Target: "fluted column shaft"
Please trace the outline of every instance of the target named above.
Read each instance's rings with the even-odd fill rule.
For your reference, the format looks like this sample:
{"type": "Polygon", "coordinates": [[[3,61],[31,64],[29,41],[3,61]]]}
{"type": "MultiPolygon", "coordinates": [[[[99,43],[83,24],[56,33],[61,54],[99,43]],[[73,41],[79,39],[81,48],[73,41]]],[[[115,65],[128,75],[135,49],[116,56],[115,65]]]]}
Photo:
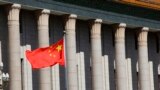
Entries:
{"type": "Polygon", "coordinates": [[[138,58],[139,72],[139,80],[140,90],[150,90],[150,77],[149,72],[148,57],[148,53],[147,40],[148,30],[150,30],[146,27],[145,27],[141,29],[142,30],[138,32],[138,58]]]}
{"type": "Polygon", "coordinates": [[[76,25],[75,27],[76,23],[76,20],[77,16],[73,14],[66,16],[65,19],[65,29],[66,33],[65,38],[66,44],[65,42],[66,52],[66,68],[67,80],[66,85],[67,83],[67,90],[78,90],[78,86],[77,75],[77,69],[76,64],[77,66],[76,51],[76,38],[75,34],[76,30],[75,31],[76,25]]]}
{"type": "Polygon", "coordinates": [[[101,25],[102,21],[101,19],[97,19],[91,22],[91,58],[92,62],[91,60],[92,68],[92,90],[103,90],[103,78],[102,63],[102,59],[101,55],[102,56],[101,41],[101,25]]]}
{"type": "MultiPolygon", "coordinates": [[[[38,11],[36,12],[37,16],[38,30],[38,43],[39,47],[45,47],[49,46],[49,27],[48,23],[49,21],[49,17],[50,11],[45,9],[44,10],[38,11]]],[[[51,78],[50,67],[46,67],[48,68],[44,68],[40,70],[40,75],[39,79],[40,77],[39,85],[39,89],[42,90],[51,90],[51,78]]]]}
{"type": "Polygon", "coordinates": [[[125,56],[126,58],[125,53],[125,30],[126,24],[124,23],[120,23],[120,24],[116,26],[115,39],[115,58],[116,74],[116,81],[117,79],[116,84],[116,86],[117,90],[127,90],[127,82],[126,67],[126,61],[125,56]]]}
{"type": "Polygon", "coordinates": [[[11,5],[7,6],[8,20],[8,27],[9,43],[9,56],[8,54],[9,58],[9,76],[10,74],[9,90],[22,90],[21,83],[21,67],[20,52],[20,30],[19,26],[20,28],[19,23],[19,14],[21,6],[22,5],[16,4],[11,5]]]}

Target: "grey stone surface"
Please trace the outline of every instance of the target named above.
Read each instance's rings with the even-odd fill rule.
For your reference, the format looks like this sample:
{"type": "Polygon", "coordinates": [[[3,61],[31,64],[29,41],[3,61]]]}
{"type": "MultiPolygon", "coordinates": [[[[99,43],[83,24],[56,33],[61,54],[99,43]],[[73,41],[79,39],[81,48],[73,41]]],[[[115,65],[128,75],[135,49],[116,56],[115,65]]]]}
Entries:
{"type": "Polygon", "coordinates": [[[65,18],[65,33],[66,31],[65,38],[65,46],[66,50],[65,48],[66,52],[65,51],[66,55],[66,73],[67,78],[66,80],[67,90],[78,90],[77,69],[76,53],[76,32],[75,34],[76,30],[76,21],[77,15],[73,14],[69,14],[71,15],[66,15],[65,18]]]}
{"type": "Polygon", "coordinates": [[[21,75],[21,67],[20,52],[20,32],[19,17],[20,14],[19,14],[21,6],[22,5],[16,4],[12,4],[14,5],[10,5],[6,7],[7,11],[8,19],[8,27],[9,45],[8,49],[9,47],[9,55],[8,53],[9,61],[9,67],[10,81],[9,90],[22,90],[21,75]]]}
{"type": "Polygon", "coordinates": [[[96,19],[90,22],[91,24],[90,28],[91,27],[90,31],[91,33],[90,40],[91,38],[91,64],[92,76],[91,74],[92,78],[92,90],[103,90],[103,79],[102,64],[102,56],[101,58],[102,54],[102,50],[101,45],[102,47],[101,42],[101,26],[102,20],[100,19],[96,19]]]}
{"type": "MultiPolygon", "coordinates": [[[[36,12],[37,18],[37,23],[38,27],[37,25],[38,33],[38,43],[39,47],[45,47],[49,46],[49,23],[48,25],[49,21],[49,17],[50,11],[46,9],[42,9],[44,10],[38,11],[36,12]]],[[[51,85],[52,87],[51,82],[51,68],[49,67],[44,68],[40,69],[39,73],[40,75],[39,80],[40,78],[39,85],[39,90],[51,90],[51,85]]]]}
{"type": "Polygon", "coordinates": [[[150,81],[149,65],[148,62],[148,42],[147,44],[148,36],[148,32],[149,28],[145,27],[143,27],[138,33],[138,63],[139,73],[138,71],[139,79],[139,84],[140,90],[151,90],[150,81]]]}
{"type": "Polygon", "coordinates": [[[119,90],[127,90],[127,82],[126,67],[126,60],[125,45],[125,31],[126,25],[125,23],[121,23],[115,26],[116,31],[115,32],[115,59],[116,75],[116,89],[119,90]]]}

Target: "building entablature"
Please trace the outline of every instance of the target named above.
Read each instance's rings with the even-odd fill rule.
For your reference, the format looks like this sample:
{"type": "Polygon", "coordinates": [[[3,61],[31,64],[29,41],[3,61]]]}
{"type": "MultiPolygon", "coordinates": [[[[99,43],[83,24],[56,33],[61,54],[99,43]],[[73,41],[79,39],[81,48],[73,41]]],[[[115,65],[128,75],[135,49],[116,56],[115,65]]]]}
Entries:
{"type": "MultiPolygon", "coordinates": [[[[9,0],[1,0],[0,3],[0,5],[4,5],[16,3],[21,4],[21,9],[24,9],[33,11],[41,9],[46,9],[50,10],[51,14],[58,15],[75,14],[77,15],[77,19],[86,20],[96,19],[98,18],[102,19],[104,24],[111,24],[122,23],[126,23],[127,25],[127,27],[134,28],[145,27],[149,27],[151,31],[159,31],[160,29],[160,21],[152,19],[138,17],[134,16],[126,15],[122,13],[118,13],[107,11],[96,9],[90,8],[74,5],[64,3],[55,1],[53,0],[31,0],[27,1],[9,0]]],[[[123,7],[122,10],[123,12],[123,7]]]]}

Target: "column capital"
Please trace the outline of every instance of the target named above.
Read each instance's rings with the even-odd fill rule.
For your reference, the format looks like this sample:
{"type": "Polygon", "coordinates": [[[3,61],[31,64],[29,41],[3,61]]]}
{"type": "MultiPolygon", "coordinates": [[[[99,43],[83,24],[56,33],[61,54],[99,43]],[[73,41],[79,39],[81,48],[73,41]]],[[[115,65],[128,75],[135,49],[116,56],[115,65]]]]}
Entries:
{"type": "Polygon", "coordinates": [[[101,24],[102,23],[102,19],[96,19],[92,21],[95,23],[100,23],[101,24]]]}
{"type": "Polygon", "coordinates": [[[77,15],[75,14],[72,14],[68,15],[68,18],[72,19],[76,19],[77,17],[77,15]]]}
{"type": "Polygon", "coordinates": [[[18,9],[22,8],[21,7],[21,6],[22,5],[18,4],[15,3],[11,5],[11,8],[18,9]]]}
{"type": "Polygon", "coordinates": [[[35,13],[38,17],[38,15],[46,14],[50,14],[50,10],[46,9],[42,9],[40,10],[36,10],[35,13]]]}
{"type": "Polygon", "coordinates": [[[43,10],[37,10],[35,11],[35,15],[38,17],[44,15],[49,15],[50,14],[50,10],[46,9],[41,9],[43,10]]]}
{"type": "Polygon", "coordinates": [[[118,27],[116,28],[126,28],[127,24],[126,26],[126,23],[121,23],[114,25],[118,27]]]}
{"type": "Polygon", "coordinates": [[[90,24],[91,32],[91,38],[100,38],[101,34],[101,29],[102,19],[96,19],[94,20],[90,20],[90,24]]]}
{"type": "Polygon", "coordinates": [[[15,4],[7,5],[6,4],[6,8],[7,12],[11,10],[16,10],[14,9],[20,10],[21,9],[21,5],[19,4],[13,3],[15,4]]]}
{"type": "Polygon", "coordinates": [[[148,27],[143,27],[142,26],[141,31],[147,31],[148,33],[149,29],[148,27]]]}
{"type": "Polygon", "coordinates": [[[68,14],[64,15],[65,22],[66,21],[69,19],[77,19],[77,15],[75,14],[68,14]]]}
{"type": "Polygon", "coordinates": [[[126,24],[124,23],[119,23],[121,24],[116,24],[114,28],[116,29],[115,34],[115,38],[116,40],[114,41],[124,41],[125,37],[125,32],[126,24]]]}
{"type": "Polygon", "coordinates": [[[50,10],[46,9],[44,9],[40,11],[42,12],[40,13],[45,14],[50,14],[50,10]]]}
{"type": "Polygon", "coordinates": [[[76,26],[75,28],[77,16],[76,14],[68,14],[70,15],[65,15],[64,17],[65,21],[64,19],[65,23],[65,27],[66,33],[69,31],[70,31],[73,32],[71,31],[75,32],[75,30],[76,26]]]}
{"type": "Polygon", "coordinates": [[[38,10],[35,12],[37,19],[38,25],[44,25],[48,26],[48,20],[50,12],[50,10],[46,9],[42,9],[44,10],[38,10]]]}
{"type": "Polygon", "coordinates": [[[7,4],[6,9],[8,16],[8,20],[13,20],[11,21],[15,20],[13,21],[18,20],[19,20],[19,14],[21,7],[21,5],[19,4],[11,4],[13,5],[8,5],[7,4]]]}
{"type": "Polygon", "coordinates": [[[113,27],[116,28],[126,28],[127,24],[126,26],[126,23],[116,23],[118,24],[113,24],[113,27]]]}
{"type": "Polygon", "coordinates": [[[121,23],[117,26],[119,26],[119,28],[126,28],[126,23],[121,23]]]}
{"type": "Polygon", "coordinates": [[[89,19],[89,23],[92,27],[93,24],[101,24],[103,22],[102,19],[91,19],[90,21],[89,19]]]}
{"type": "Polygon", "coordinates": [[[143,27],[139,29],[141,30],[138,31],[138,45],[147,45],[147,39],[149,28],[147,27],[143,27]]]}

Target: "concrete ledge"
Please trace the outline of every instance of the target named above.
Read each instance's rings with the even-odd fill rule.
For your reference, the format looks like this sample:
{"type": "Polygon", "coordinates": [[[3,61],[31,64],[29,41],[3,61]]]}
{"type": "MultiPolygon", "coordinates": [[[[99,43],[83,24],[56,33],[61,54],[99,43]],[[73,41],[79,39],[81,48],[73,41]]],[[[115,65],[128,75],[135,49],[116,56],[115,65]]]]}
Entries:
{"type": "Polygon", "coordinates": [[[55,12],[59,14],[75,14],[77,15],[79,19],[86,19],[84,20],[90,19],[94,19],[99,18],[103,20],[103,23],[111,24],[116,23],[120,23],[122,22],[127,24],[127,27],[149,27],[151,31],[152,30],[160,30],[160,21],[153,20],[147,19],[136,17],[126,15],[115,13],[105,11],[94,9],[84,7],[68,4],[63,3],[50,0],[0,0],[0,2],[5,2],[7,1],[11,3],[17,3],[22,4],[22,8],[29,9],[47,9],[51,10],[51,14],[53,12],[55,12]]]}

